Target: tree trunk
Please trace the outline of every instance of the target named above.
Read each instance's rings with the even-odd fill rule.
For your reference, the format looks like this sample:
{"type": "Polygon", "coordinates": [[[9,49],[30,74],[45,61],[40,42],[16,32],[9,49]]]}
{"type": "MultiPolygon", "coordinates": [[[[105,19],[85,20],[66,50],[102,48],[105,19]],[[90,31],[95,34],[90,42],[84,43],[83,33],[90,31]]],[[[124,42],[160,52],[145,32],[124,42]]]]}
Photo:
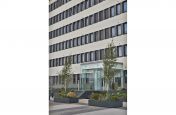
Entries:
{"type": "Polygon", "coordinates": [[[66,79],[64,85],[65,83],[65,93],[66,91],[66,79]]]}

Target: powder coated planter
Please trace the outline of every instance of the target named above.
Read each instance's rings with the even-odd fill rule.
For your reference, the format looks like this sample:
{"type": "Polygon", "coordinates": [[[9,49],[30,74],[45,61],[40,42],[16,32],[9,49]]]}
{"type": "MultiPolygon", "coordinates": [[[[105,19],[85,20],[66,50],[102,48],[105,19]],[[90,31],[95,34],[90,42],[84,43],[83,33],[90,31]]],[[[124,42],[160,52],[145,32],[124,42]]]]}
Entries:
{"type": "Polygon", "coordinates": [[[89,98],[88,105],[93,106],[103,107],[112,108],[116,108],[124,106],[123,105],[122,101],[113,101],[109,100],[101,101],[90,99],[89,98]]]}
{"type": "Polygon", "coordinates": [[[60,97],[56,97],[55,99],[54,97],[54,102],[68,103],[78,103],[78,98],[68,98],[60,97]]]}

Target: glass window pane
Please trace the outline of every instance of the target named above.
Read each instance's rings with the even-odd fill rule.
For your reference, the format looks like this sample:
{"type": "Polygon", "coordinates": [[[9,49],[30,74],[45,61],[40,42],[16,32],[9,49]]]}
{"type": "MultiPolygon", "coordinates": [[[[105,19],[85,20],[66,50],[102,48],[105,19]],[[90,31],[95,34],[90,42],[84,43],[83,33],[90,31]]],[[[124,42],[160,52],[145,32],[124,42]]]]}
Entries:
{"type": "Polygon", "coordinates": [[[123,12],[127,12],[127,1],[126,1],[124,2],[123,3],[123,12]]]}
{"type": "Polygon", "coordinates": [[[124,55],[127,56],[127,45],[125,45],[124,48],[124,55]]]}
{"type": "Polygon", "coordinates": [[[74,40],[74,45],[72,46],[76,47],[77,45],[77,39],[76,38],[72,39],[74,40]]]}
{"type": "Polygon", "coordinates": [[[92,52],[90,54],[91,61],[94,61],[95,59],[95,55],[94,54],[96,53],[92,52]]]}
{"type": "Polygon", "coordinates": [[[121,25],[118,25],[117,28],[117,34],[120,35],[122,34],[121,25]]]}
{"type": "Polygon", "coordinates": [[[85,62],[85,54],[83,52],[81,55],[81,62],[85,62]]]}
{"type": "Polygon", "coordinates": [[[94,36],[92,32],[90,35],[90,42],[94,42],[94,36]]]}
{"type": "Polygon", "coordinates": [[[77,38],[78,42],[78,46],[81,45],[81,38],[79,37],[77,38]]]}
{"type": "Polygon", "coordinates": [[[111,33],[112,37],[116,36],[116,30],[115,26],[111,28],[111,33]]]}
{"type": "Polygon", "coordinates": [[[115,7],[113,7],[115,6],[111,7],[111,17],[115,16],[115,7]]]}
{"type": "Polygon", "coordinates": [[[126,34],[127,32],[127,23],[124,23],[123,26],[123,33],[126,34]]]}
{"type": "Polygon", "coordinates": [[[109,30],[111,29],[107,28],[105,30],[105,37],[106,39],[110,38],[110,31],[109,30]]]}
{"type": "Polygon", "coordinates": [[[90,40],[89,39],[89,35],[84,36],[86,37],[86,44],[88,44],[90,40]]]}
{"type": "Polygon", "coordinates": [[[81,44],[84,45],[85,43],[85,36],[82,36],[81,39],[81,44]]]}
{"type": "Polygon", "coordinates": [[[121,8],[119,3],[116,8],[117,15],[119,15],[121,12],[121,8]]]}
{"type": "Polygon", "coordinates": [[[77,63],[80,63],[81,61],[81,55],[79,54],[77,54],[77,63]]]}
{"type": "Polygon", "coordinates": [[[70,48],[73,47],[73,43],[72,38],[70,41],[69,39],[70,48]]]}
{"type": "Polygon", "coordinates": [[[118,49],[118,53],[119,55],[118,54],[119,57],[123,56],[123,46],[119,46],[118,49]]]}

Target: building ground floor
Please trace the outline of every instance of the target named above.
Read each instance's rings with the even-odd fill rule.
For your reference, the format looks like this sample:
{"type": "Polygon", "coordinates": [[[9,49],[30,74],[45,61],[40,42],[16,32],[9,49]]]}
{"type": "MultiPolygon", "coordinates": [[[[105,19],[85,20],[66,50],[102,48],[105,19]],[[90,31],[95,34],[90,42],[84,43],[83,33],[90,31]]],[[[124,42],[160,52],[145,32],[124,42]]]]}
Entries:
{"type": "MultiPolygon", "coordinates": [[[[96,61],[98,62],[83,63],[79,65],[79,73],[75,73],[73,70],[73,73],[71,77],[70,81],[68,84],[68,88],[81,91],[83,90],[83,91],[87,90],[102,91],[107,90],[107,86],[105,80],[104,81],[103,68],[103,62],[101,61],[96,61]]],[[[116,64],[117,73],[112,80],[110,89],[119,88],[127,88],[127,71],[126,67],[124,70],[124,63],[118,62],[116,64]]],[[[50,88],[63,88],[63,86],[62,81],[58,75],[52,75],[54,76],[49,76],[49,84],[50,88]]]]}

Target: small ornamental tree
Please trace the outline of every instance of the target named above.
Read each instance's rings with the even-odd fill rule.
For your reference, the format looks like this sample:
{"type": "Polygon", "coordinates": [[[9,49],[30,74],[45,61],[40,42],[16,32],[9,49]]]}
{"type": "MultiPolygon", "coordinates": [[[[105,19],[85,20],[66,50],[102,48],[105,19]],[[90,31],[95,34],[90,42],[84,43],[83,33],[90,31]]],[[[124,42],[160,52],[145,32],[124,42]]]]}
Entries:
{"type": "Polygon", "coordinates": [[[72,70],[71,65],[71,56],[68,56],[67,60],[65,60],[65,64],[61,71],[59,73],[59,78],[60,76],[62,83],[63,81],[65,92],[67,91],[67,86],[71,78],[71,68],[72,70]]]}
{"type": "Polygon", "coordinates": [[[108,46],[105,51],[105,55],[103,61],[103,67],[104,77],[105,83],[107,86],[107,91],[108,93],[110,88],[112,81],[113,83],[114,77],[117,73],[117,69],[115,68],[116,64],[116,56],[115,49],[113,41],[109,44],[108,45],[108,46]]]}

